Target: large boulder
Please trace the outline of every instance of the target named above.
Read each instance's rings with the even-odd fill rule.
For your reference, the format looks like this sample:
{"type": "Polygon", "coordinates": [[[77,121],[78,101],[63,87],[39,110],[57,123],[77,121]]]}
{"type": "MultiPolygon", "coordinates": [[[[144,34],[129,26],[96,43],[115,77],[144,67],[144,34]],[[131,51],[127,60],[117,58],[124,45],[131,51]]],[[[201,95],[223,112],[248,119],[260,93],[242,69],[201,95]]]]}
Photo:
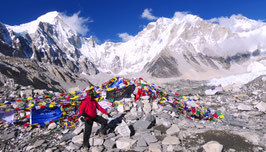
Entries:
{"type": "Polygon", "coordinates": [[[123,121],[122,122],[119,126],[117,126],[115,130],[122,136],[125,137],[126,136],[130,136],[131,132],[127,124],[123,121]]]}
{"type": "Polygon", "coordinates": [[[131,146],[137,141],[129,138],[121,137],[123,138],[118,138],[120,139],[116,140],[116,147],[119,149],[124,150],[128,150],[132,147],[131,146]]]}
{"type": "Polygon", "coordinates": [[[176,124],[173,124],[170,128],[166,130],[166,134],[171,135],[179,133],[180,129],[179,128],[176,124]]]}
{"type": "Polygon", "coordinates": [[[115,141],[111,139],[107,139],[107,141],[106,139],[103,145],[106,147],[104,148],[111,149],[112,149],[116,143],[115,141]]]}
{"type": "Polygon", "coordinates": [[[146,120],[140,120],[136,122],[133,126],[135,130],[144,130],[148,129],[151,124],[151,122],[146,120]]]}
{"type": "Polygon", "coordinates": [[[145,114],[147,114],[151,112],[152,108],[150,104],[151,103],[144,103],[143,112],[144,110],[145,114]]]}
{"type": "Polygon", "coordinates": [[[82,133],[78,135],[73,137],[72,140],[73,143],[82,144],[83,144],[83,133],[82,133]]]}
{"type": "Polygon", "coordinates": [[[161,144],[157,143],[153,143],[149,145],[149,151],[152,152],[161,152],[161,144]]]}
{"type": "Polygon", "coordinates": [[[174,136],[167,136],[167,138],[166,136],[162,142],[163,145],[176,145],[180,144],[179,138],[174,136]]]}
{"type": "Polygon", "coordinates": [[[221,152],[223,148],[223,145],[222,145],[216,141],[209,141],[209,142],[203,145],[203,150],[204,148],[205,152],[221,152]]]}
{"type": "Polygon", "coordinates": [[[264,103],[263,101],[255,105],[255,109],[256,107],[259,111],[266,112],[266,103],[264,103]]]}
{"type": "Polygon", "coordinates": [[[82,132],[83,128],[82,126],[78,127],[73,131],[74,132],[72,133],[77,135],[82,132]]]}
{"type": "Polygon", "coordinates": [[[97,138],[93,138],[93,145],[95,146],[99,146],[103,144],[104,143],[104,139],[102,138],[101,138],[95,137],[97,138]]]}
{"type": "Polygon", "coordinates": [[[49,123],[48,129],[51,130],[55,129],[57,127],[56,123],[51,123],[50,125],[49,123]]]}

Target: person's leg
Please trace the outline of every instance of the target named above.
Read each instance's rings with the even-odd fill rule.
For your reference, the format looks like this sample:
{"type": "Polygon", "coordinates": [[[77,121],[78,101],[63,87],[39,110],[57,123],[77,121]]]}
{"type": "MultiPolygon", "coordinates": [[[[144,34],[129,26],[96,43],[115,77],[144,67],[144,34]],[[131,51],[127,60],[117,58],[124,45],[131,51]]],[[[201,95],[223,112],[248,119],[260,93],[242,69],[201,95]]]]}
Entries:
{"type": "Polygon", "coordinates": [[[95,119],[94,119],[96,122],[101,124],[100,132],[104,134],[106,134],[106,132],[108,128],[107,124],[107,120],[102,117],[97,115],[95,119]]]}
{"type": "Polygon", "coordinates": [[[84,147],[88,147],[89,148],[90,147],[89,140],[90,137],[93,124],[93,120],[89,119],[90,120],[86,120],[85,123],[85,129],[83,139],[83,145],[84,147]]]}

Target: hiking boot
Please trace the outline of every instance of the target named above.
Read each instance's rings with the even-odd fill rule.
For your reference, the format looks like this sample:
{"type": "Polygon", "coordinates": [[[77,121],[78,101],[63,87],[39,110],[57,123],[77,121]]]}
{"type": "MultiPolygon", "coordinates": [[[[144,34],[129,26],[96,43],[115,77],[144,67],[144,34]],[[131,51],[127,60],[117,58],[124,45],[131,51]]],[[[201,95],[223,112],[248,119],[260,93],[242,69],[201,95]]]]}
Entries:
{"type": "Polygon", "coordinates": [[[101,132],[99,132],[99,136],[102,137],[106,136],[101,132]]]}

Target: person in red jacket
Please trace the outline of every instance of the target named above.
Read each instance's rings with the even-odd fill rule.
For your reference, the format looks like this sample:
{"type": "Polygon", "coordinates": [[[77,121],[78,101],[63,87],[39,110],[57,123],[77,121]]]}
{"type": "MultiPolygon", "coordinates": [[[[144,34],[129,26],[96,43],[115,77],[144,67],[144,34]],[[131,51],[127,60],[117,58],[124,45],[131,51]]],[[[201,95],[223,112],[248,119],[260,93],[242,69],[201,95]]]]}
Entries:
{"type": "Polygon", "coordinates": [[[103,137],[106,132],[107,128],[107,120],[102,117],[97,115],[97,109],[101,111],[103,113],[107,115],[109,116],[107,117],[111,117],[110,114],[108,114],[106,110],[105,110],[99,105],[97,101],[95,101],[94,96],[93,90],[91,90],[87,92],[87,96],[83,101],[79,109],[79,113],[84,117],[85,117],[85,130],[83,138],[83,144],[84,148],[90,148],[89,141],[89,137],[90,137],[93,124],[94,121],[101,124],[99,135],[103,137]]]}

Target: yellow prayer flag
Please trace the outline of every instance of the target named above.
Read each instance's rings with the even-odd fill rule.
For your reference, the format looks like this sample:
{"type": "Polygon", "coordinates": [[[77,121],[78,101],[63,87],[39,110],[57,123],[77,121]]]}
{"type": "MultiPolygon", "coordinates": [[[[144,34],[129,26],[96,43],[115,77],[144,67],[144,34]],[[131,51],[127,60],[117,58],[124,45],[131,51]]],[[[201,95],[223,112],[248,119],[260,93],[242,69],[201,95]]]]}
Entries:
{"type": "Polygon", "coordinates": [[[28,97],[27,100],[32,100],[34,98],[32,97],[28,97]]]}

